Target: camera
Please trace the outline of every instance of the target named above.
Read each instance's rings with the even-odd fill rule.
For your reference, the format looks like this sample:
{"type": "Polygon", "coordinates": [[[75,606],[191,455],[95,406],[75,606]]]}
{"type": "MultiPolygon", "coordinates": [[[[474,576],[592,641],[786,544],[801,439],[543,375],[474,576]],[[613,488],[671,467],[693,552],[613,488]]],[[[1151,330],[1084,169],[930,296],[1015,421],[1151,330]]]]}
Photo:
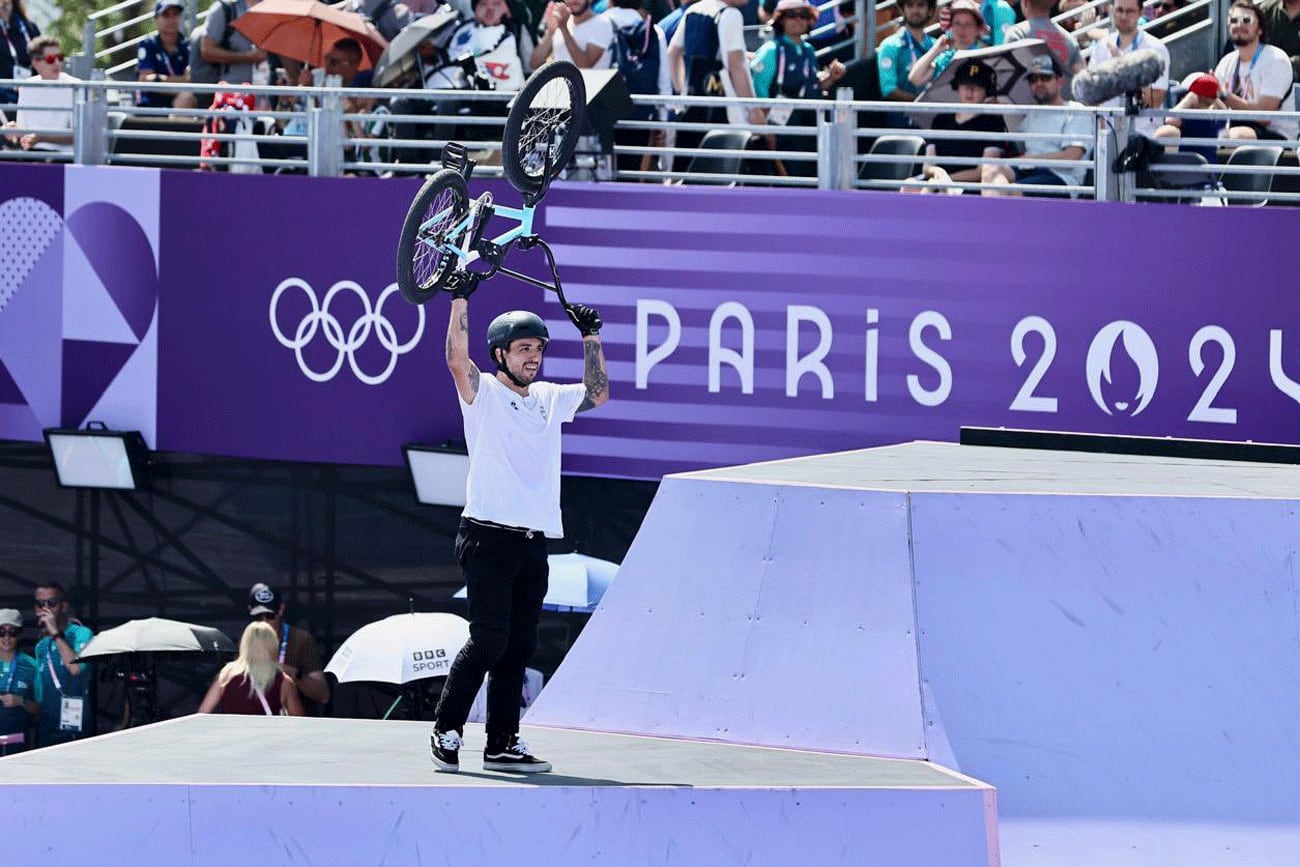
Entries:
{"type": "Polygon", "coordinates": [[[469,84],[469,89],[480,90],[494,90],[495,86],[492,80],[480,71],[474,55],[471,51],[460,55],[453,60],[452,64],[460,68],[469,84]]]}

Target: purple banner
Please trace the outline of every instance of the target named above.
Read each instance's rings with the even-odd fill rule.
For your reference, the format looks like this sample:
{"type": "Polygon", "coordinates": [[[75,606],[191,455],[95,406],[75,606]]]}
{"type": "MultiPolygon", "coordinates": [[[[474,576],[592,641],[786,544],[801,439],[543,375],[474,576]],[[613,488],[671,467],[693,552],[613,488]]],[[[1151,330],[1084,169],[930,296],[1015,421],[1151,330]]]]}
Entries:
{"type": "MultiPolygon", "coordinates": [[[[961,424],[1218,439],[1300,443],[1300,304],[1288,290],[1285,240],[1300,227],[1293,209],[1223,209],[805,191],[560,184],[546,198],[538,230],[555,248],[568,297],[600,308],[612,383],[612,401],[568,427],[565,468],[570,472],[648,478],[668,472],[922,439],[954,440],[961,424]]],[[[31,440],[46,426],[101,420],[116,428],[140,428],[156,449],[285,460],[398,465],[401,444],[461,437],[460,414],[442,357],[448,307],[442,298],[418,309],[402,302],[393,279],[397,232],[418,181],[212,175],[131,169],[0,166],[3,254],[0,260],[0,438],[31,440]]],[[[481,336],[491,316],[516,306],[539,309],[552,328],[545,376],[572,381],[582,376],[578,337],[553,298],[503,276],[484,284],[470,304],[475,360],[487,367],[481,336]]],[[[500,183],[474,182],[509,206],[519,197],[500,183]]],[[[540,253],[514,253],[510,264],[540,273],[540,253]]]]}

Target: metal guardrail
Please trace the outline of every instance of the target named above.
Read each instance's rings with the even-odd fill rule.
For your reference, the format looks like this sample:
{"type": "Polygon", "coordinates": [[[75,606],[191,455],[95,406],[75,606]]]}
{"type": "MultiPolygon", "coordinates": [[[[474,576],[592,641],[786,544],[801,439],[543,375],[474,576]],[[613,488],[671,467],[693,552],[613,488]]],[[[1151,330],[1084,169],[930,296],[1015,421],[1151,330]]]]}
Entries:
{"type": "MultiPolygon", "coordinates": [[[[72,161],[80,164],[137,165],[336,176],[361,172],[385,176],[429,173],[447,139],[461,140],[479,152],[481,176],[496,176],[506,94],[469,91],[436,91],[175,84],[150,84],[148,91],[194,91],[206,103],[214,92],[253,93],[260,104],[253,112],[143,108],[128,104],[136,89],[117,82],[91,81],[74,84],[71,153],[0,149],[0,160],[72,161]],[[391,109],[381,118],[390,132],[379,139],[355,135],[355,127],[377,117],[346,103],[349,99],[390,100],[391,109]],[[203,132],[202,125],[215,117],[249,122],[203,132]],[[199,156],[203,139],[225,145],[217,155],[199,156]],[[495,104],[481,115],[460,113],[462,109],[495,104]],[[379,159],[363,159],[360,150],[375,148],[379,159]],[[243,154],[250,143],[258,148],[256,156],[243,154]]],[[[656,106],[666,118],[670,110],[727,104],[804,109],[805,122],[792,126],[749,125],[724,127],[756,134],[747,149],[711,149],[689,141],[718,127],[672,120],[624,121],[614,127],[620,142],[604,154],[593,136],[581,146],[568,175],[583,179],[671,183],[710,183],[850,189],[900,190],[927,159],[922,155],[872,153],[870,143],[885,135],[916,135],[928,141],[989,138],[989,134],[925,129],[924,117],[942,113],[977,111],[1008,116],[1008,127],[1017,116],[1064,111],[1054,107],[851,101],[842,89],[838,99],[826,101],[633,96],[634,104],[656,106]],[[903,110],[920,122],[918,128],[901,130],[872,121],[903,110]],[[897,169],[889,177],[872,170],[880,165],[897,169]],[[732,166],[719,172],[716,164],[729,158],[732,166]]],[[[1300,167],[1210,164],[1213,182],[1200,190],[1173,190],[1137,186],[1135,176],[1115,173],[1111,164],[1128,137],[1131,120],[1121,109],[1088,109],[1094,133],[1088,158],[1072,162],[1036,160],[1032,157],[942,158],[948,164],[1084,168],[1088,182],[1049,190],[1085,198],[1121,201],[1144,199],[1298,202],[1300,192],[1251,192],[1235,181],[1265,173],[1300,190],[1300,167]]],[[[1143,111],[1142,115],[1234,119],[1300,119],[1300,113],[1143,111]]],[[[1239,140],[1188,138],[1187,146],[1234,148],[1248,143],[1239,140]]],[[[1013,142],[1057,138],[1014,131],[1000,138],[1013,142]]],[[[972,191],[984,189],[971,181],[933,186],[972,191]]],[[[50,128],[8,129],[7,134],[67,132],[50,128]]],[[[27,79],[22,87],[70,87],[64,84],[27,79]]],[[[1011,185],[1002,192],[1043,193],[1046,189],[1011,185]]],[[[1289,141],[1284,150],[1294,152],[1298,144],[1289,141]]],[[[1169,167],[1166,176],[1185,170],[1169,167]]]]}

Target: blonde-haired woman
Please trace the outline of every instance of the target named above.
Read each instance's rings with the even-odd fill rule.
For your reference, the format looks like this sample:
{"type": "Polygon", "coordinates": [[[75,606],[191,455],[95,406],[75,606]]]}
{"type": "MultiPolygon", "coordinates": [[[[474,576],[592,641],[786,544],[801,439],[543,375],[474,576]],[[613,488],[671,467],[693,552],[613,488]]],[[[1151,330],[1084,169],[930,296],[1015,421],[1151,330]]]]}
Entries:
{"type": "Polygon", "coordinates": [[[238,658],[223,667],[211,685],[197,712],[258,715],[305,715],[293,678],[283,673],[277,663],[278,641],[275,631],[265,623],[254,621],[247,626],[241,638],[238,658]]]}

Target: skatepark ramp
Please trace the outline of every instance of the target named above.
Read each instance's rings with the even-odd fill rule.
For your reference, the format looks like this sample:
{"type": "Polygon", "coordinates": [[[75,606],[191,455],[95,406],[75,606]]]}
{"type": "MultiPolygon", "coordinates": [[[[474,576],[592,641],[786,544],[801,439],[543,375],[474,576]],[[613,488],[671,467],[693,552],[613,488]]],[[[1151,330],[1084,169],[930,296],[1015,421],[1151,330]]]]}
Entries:
{"type": "Polygon", "coordinates": [[[1294,863],[1300,844],[1300,607],[1296,573],[1300,468],[1293,466],[915,443],[666,477],[618,577],[558,672],[528,713],[529,724],[930,760],[996,786],[1004,863],[1078,863],[1086,851],[1116,863],[1294,863]]]}

